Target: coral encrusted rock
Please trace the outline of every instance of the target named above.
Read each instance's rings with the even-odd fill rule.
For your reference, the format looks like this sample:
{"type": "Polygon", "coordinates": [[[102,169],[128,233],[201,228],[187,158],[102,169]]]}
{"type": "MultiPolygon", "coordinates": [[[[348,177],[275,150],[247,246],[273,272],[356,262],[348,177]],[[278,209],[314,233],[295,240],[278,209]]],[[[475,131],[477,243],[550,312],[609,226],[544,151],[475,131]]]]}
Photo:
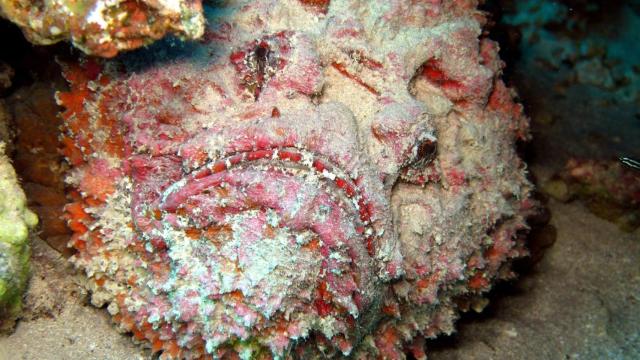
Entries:
{"type": "Polygon", "coordinates": [[[34,227],[37,223],[37,216],[26,208],[26,198],[19,184],[14,170],[9,160],[4,153],[5,143],[0,139],[0,332],[11,330],[22,307],[22,298],[26,289],[29,276],[29,263],[30,251],[28,237],[30,228],[34,227]]]}
{"type": "Polygon", "coordinates": [[[43,45],[51,44],[63,40],[69,40],[77,47],[88,54],[105,57],[115,56],[119,51],[134,49],[152,42],[169,33],[191,39],[199,38],[204,30],[204,19],[200,0],[51,0],[44,1],[24,0],[0,0],[0,15],[12,21],[20,27],[28,40],[36,44],[43,45]]]}
{"type": "Polygon", "coordinates": [[[71,261],[86,274],[93,305],[106,307],[119,327],[165,358],[307,358],[326,357],[385,358],[424,357],[424,339],[451,332],[459,312],[486,305],[482,297],[496,278],[510,278],[509,261],[525,255],[526,217],[536,211],[524,163],[516,156],[515,143],[528,137],[528,121],[502,81],[497,45],[483,35],[484,14],[478,11],[476,1],[226,1],[205,9],[209,26],[200,43],[158,45],[115,62],[86,59],[64,65],[71,90],[57,94],[66,128],[63,136],[64,152],[72,168],[67,178],[74,201],[66,206],[67,221],[74,232],[70,245],[78,250],[71,261]]]}

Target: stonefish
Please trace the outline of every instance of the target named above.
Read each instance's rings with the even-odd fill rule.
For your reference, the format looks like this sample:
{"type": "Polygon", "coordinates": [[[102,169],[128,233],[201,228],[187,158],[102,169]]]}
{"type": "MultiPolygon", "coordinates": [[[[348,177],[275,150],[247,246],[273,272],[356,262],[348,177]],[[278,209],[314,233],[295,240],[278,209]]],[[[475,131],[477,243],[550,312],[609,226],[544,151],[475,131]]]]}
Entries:
{"type": "Polygon", "coordinates": [[[459,310],[483,307],[482,295],[496,278],[510,278],[509,260],[525,255],[526,217],[536,210],[524,165],[515,152],[515,142],[528,137],[527,120],[513,93],[500,79],[502,64],[497,55],[498,47],[482,31],[486,19],[473,0],[383,1],[241,0],[217,2],[204,8],[208,23],[203,39],[196,43],[165,41],[115,61],[84,59],[64,66],[71,90],[58,93],[58,102],[65,107],[64,153],[72,167],[67,180],[74,190],[65,211],[74,234],[70,244],[78,251],[71,261],[86,274],[94,305],[106,307],[119,327],[165,358],[315,358],[319,357],[396,358],[425,356],[424,339],[451,332],[459,310]]]}

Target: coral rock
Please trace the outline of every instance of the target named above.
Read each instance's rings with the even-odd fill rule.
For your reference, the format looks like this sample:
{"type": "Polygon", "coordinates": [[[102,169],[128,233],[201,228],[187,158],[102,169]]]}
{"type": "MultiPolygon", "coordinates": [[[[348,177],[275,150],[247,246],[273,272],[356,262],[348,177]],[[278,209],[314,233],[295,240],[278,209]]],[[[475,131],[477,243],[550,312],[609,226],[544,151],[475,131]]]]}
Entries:
{"type": "Polygon", "coordinates": [[[22,298],[27,286],[29,275],[29,264],[30,250],[28,238],[29,230],[37,224],[37,216],[26,208],[26,197],[18,184],[18,180],[9,160],[4,154],[4,142],[0,140],[0,331],[11,330],[16,318],[22,309],[22,298]]]}
{"type": "Polygon", "coordinates": [[[14,167],[20,176],[23,188],[27,196],[29,208],[37,214],[40,220],[39,237],[44,240],[55,249],[70,257],[71,253],[66,246],[71,235],[62,216],[61,210],[67,202],[65,191],[64,175],[67,168],[59,151],[58,133],[63,121],[57,117],[59,109],[53,96],[55,92],[50,84],[39,82],[30,86],[21,88],[12,94],[6,101],[8,110],[13,120],[13,129],[16,135],[12,142],[14,150],[12,159],[14,167]]]}
{"type": "Polygon", "coordinates": [[[88,54],[105,57],[113,57],[120,51],[138,48],[162,37],[167,33],[172,33],[186,38],[195,39],[200,37],[204,30],[201,0],[140,1],[120,0],[111,1],[105,0],[58,0],[41,2],[25,0],[0,0],[0,14],[18,25],[31,42],[43,45],[55,43],[62,40],[69,40],[77,47],[88,54]]]}
{"type": "Polygon", "coordinates": [[[619,160],[590,160],[571,158],[567,163],[564,170],[555,175],[541,186],[543,191],[560,201],[568,201],[577,198],[585,201],[588,208],[596,215],[614,222],[624,231],[632,232],[640,226],[640,177],[635,169],[625,167],[619,160]]]}
{"type": "Polygon", "coordinates": [[[473,1],[416,2],[392,1],[263,1],[229,1],[207,10],[209,27],[200,43],[150,51],[115,62],[83,60],[65,67],[71,90],[57,94],[66,126],[63,151],[72,167],[67,182],[76,189],[66,209],[69,226],[75,231],[70,244],[78,251],[71,261],[86,273],[94,305],[106,305],[120,327],[166,358],[226,357],[261,358],[340,356],[402,358],[407,351],[424,358],[424,339],[451,332],[459,309],[482,308],[480,298],[496,278],[510,278],[509,260],[525,255],[522,235],[528,229],[524,219],[535,210],[524,165],[515,152],[515,141],[528,138],[527,122],[511,91],[499,79],[501,68],[496,44],[481,36],[483,18],[473,1]]]}

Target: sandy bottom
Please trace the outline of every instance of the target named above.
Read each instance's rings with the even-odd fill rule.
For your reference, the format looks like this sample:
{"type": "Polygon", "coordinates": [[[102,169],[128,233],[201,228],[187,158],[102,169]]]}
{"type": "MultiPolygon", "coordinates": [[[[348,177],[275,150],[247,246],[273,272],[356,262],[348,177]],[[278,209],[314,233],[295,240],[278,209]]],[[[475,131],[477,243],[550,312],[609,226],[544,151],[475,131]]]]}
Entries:
{"type": "Polygon", "coordinates": [[[34,238],[32,242],[33,250],[32,265],[33,275],[27,296],[23,318],[18,324],[14,333],[9,336],[0,337],[0,360],[31,359],[65,360],[70,359],[149,359],[151,355],[134,344],[131,337],[119,333],[113,325],[105,309],[98,309],[88,304],[88,297],[79,284],[83,279],[75,274],[71,266],[55,251],[39,238],[34,238]]]}
{"type": "Polygon", "coordinates": [[[463,319],[458,327],[460,333],[431,345],[429,360],[501,359],[640,359],[640,228],[631,234],[621,232],[615,225],[594,216],[578,203],[566,204],[551,202],[549,206],[552,212],[551,224],[558,230],[555,244],[548,249],[541,261],[515,283],[501,287],[501,291],[484,314],[463,319]]]}
{"type": "MultiPolygon", "coordinates": [[[[640,359],[640,229],[631,234],[620,232],[616,226],[592,215],[580,203],[566,204],[551,202],[552,224],[557,230],[557,241],[547,251],[543,259],[517,281],[501,288],[484,314],[466,317],[461,321],[458,334],[429,344],[430,359],[640,359]]],[[[87,297],[78,284],[82,281],[56,252],[36,237],[33,241],[33,277],[27,297],[24,317],[12,335],[0,338],[0,359],[148,359],[152,356],[134,343],[131,337],[117,332],[104,309],[97,309],[87,304],[87,297]]]]}

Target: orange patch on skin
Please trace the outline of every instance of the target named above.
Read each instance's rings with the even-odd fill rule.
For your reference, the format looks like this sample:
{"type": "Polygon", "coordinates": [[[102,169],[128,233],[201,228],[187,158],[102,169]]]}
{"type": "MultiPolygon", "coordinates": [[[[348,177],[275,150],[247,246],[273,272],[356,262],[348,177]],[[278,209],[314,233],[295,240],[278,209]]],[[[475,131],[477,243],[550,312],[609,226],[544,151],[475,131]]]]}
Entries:
{"type": "Polygon", "coordinates": [[[196,240],[200,238],[202,233],[201,230],[200,230],[196,228],[186,228],[185,231],[186,236],[190,238],[191,239],[196,240]]]}
{"type": "Polygon", "coordinates": [[[67,127],[73,134],[77,134],[81,131],[88,128],[89,122],[89,115],[85,110],[85,101],[91,96],[91,92],[88,87],[89,81],[97,76],[96,71],[100,71],[100,65],[88,60],[84,67],[78,64],[70,64],[66,65],[63,73],[70,85],[70,92],[58,92],[56,96],[59,104],[65,107],[65,111],[60,114],[67,127]]]}
{"type": "Polygon", "coordinates": [[[108,179],[103,176],[94,176],[90,172],[85,172],[85,175],[81,182],[80,188],[90,196],[92,196],[98,199],[102,202],[106,201],[106,198],[110,195],[115,191],[115,187],[112,180],[108,179]]]}
{"type": "Polygon", "coordinates": [[[400,311],[398,306],[397,303],[393,303],[395,304],[391,304],[383,306],[382,309],[383,313],[390,316],[396,317],[400,316],[400,311]]]}
{"type": "Polygon", "coordinates": [[[58,103],[66,109],[60,114],[67,128],[71,133],[72,136],[77,135],[84,131],[90,131],[86,135],[87,139],[79,138],[74,140],[79,142],[84,141],[82,147],[86,148],[86,152],[91,153],[97,149],[92,149],[92,145],[88,141],[91,137],[89,118],[95,116],[97,125],[103,128],[111,128],[111,136],[105,144],[105,151],[115,154],[118,154],[122,145],[122,138],[117,132],[117,121],[113,116],[109,116],[104,100],[110,98],[110,92],[103,93],[96,105],[97,105],[95,113],[90,114],[85,107],[85,102],[94,98],[94,93],[88,86],[90,81],[97,80],[97,84],[103,87],[109,85],[110,77],[101,74],[102,66],[98,63],[89,59],[83,64],[65,64],[64,75],[70,86],[70,91],[66,92],[57,92],[58,103]]]}
{"type": "Polygon", "coordinates": [[[502,252],[494,246],[492,246],[486,251],[485,256],[487,259],[493,262],[498,260],[502,254],[502,252]]]}
{"type": "Polygon", "coordinates": [[[328,9],[330,2],[330,0],[299,0],[301,4],[302,4],[306,6],[312,7],[316,9],[320,12],[324,14],[328,9]]]}
{"type": "Polygon", "coordinates": [[[179,357],[180,353],[180,349],[176,341],[174,340],[170,340],[166,342],[165,343],[165,350],[173,359],[177,359],[179,357]]]}
{"type": "Polygon", "coordinates": [[[157,262],[155,262],[148,265],[149,269],[155,274],[167,274],[169,271],[169,265],[165,263],[157,262]]]}
{"type": "Polygon", "coordinates": [[[109,76],[102,74],[99,79],[99,82],[101,86],[105,86],[109,84],[111,80],[109,76]]]}
{"type": "Polygon", "coordinates": [[[82,222],[87,221],[92,219],[90,215],[85,212],[82,202],[77,201],[70,203],[65,206],[65,210],[70,218],[82,222]]]}
{"type": "Polygon", "coordinates": [[[120,136],[113,136],[108,140],[106,142],[104,148],[105,152],[118,158],[120,158],[124,156],[124,142],[120,136]]]}
{"type": "Polygon", "coordinates": [[[141,341],[145,339],[145,335],[141,330],[136,327],[132,327],[134,328],[130,330],[134,333],[133,334],[135,339],[139,341],[141,341]]]}
{"type": "Polygon", "coordinates": [[[313,252],[317,251],[317,250],[320,246],[320,242],[318,238],[314,238],[306,244],[302,246],[302,248],[313,252]]]}
{"type": "Polygon", "coordinates": [[[68,204],[65,206],[65,210],[69,216],[73,219],[80,221],[84,221],[91,220],[91,216],[85,211],[82,202],[77,201],[68,204]]]}
{"type": "Polygon", "coordinates": [[[128,314],[125,314],[122,316],[121,323],[127,330],[130,330],[134,328],[134,320],[128,314]]]}
{"type": "Polygon", "coordinates": [[[140,328],[148,335],[153,335],[151,329],[152,331],[152,326],[148,321],[144,321],[141,326],[140,328]]]}
{"type": "Polygon", "coordinates": [[[333,310],[333,306],[330,303],[332,299],[332,295],[327,289],[327,283],[322,280],[319,284],[317,289],[318,297],[314,302],[314,304],[318,313],[321,317],[327,316],[333,310]]]}
{"type": "Polygon", "coordinates": [[[86,247],[86,242],[83,240],[77,239],[74,241],[72,240],[73,247],[79,251],[83,251],[86,247]]]}
{"type": "Polygon", "coordinates": [[[218,195],[220,197],[224,198],[229,196],[229,191],[227,188],[219,187],[220,188],[216,188],[216,192],[218,195]]]}
{"type": "Polygon", "coordinates": [[[134,286],[136,283],[137,279],[136,275],[131,275],[127,280],[127,284],[131,286],[134,286]]]}
{"type": "Polygon", "coordinates": [[[231,298],[237,301],[242,301],[244,298],[244,296],[242,292],[238,290],[235,290],[227,294],[231,297],[231,298]]]}
{"type": "Polygon", "coordinates": [[[68,221],[68,226],[75,234],[80,235],[85,234],[88,230],[88,229],[82,222],[72,219],[68,221]]]}
{"type": "Polygon", "coordinates": [[[224,162],[219,162],[215,164],[214,165],[211,170],[213,172],[211,173],[216,173],[221,172],[225,170],[226,170],[226,166],[224,162]]]}
{"type": "Polygon", "coordinates": [[[265,229],[264,232],[264,236],[265,234],[266,238],[273,239],[275,236],[275,229],[271,226],[268,225],[265,229]]]}
{"type": "Polygon", "coordinates": [[[469,281],[469,287],[475,290],[479,290],[487,287],[489,284],[488,280],[483,276],[484,274],[480,272],[477,272],[469,281]]]}
{"type": "Polygon", "coordinates": [[[382,336],[386,344],[395,344],[398,340],[398,335],[395,329],[391,327],[389,327],[383,332],[382,336]]]}
{"type": "Polygon", "coordinates": [[[321,299],[316,299],[314,302],[317,312],[320,317],[324,317],[330,314],[332,309],[331,305],[321,299]]]}
{"type": "Polygon", "coordinates": [[[61,151],[71,165],[76,166],[80,165],[84,163],[84,157],[82,153],[79,148],[77,148],[75,144],[71,138],[67,137],[63,137],[61,141],[62,143],[62,147],[61,151]]]}
{"type": "Polygon", "coordinates": [[[207,152],[203,150],[199,150],[193,157],[193,160],[198,164],[204,164],[209,158],[209,156],[207,152]]]}
{"type": "Polygon", "coordinates": [[[88,116],[84,109],[84,102],[89,97],[90,93],[88,89],[75,89],[72,85],[72,90],[69,92],[59,92],[57,95],[60,105],[64,106],[66,110],[61,113],[62,117],[74,133],[78,133],[88,125],[88,116]]]}
{"type": "Polygon", "coordinates": [[[327,289],[327,283],[323,281],[321,281],[318,287],[318,293],[321,298],[328,301],[332,300],[332,296],[330,292],[327,289]]]}
{"type": "Polygon", "coordinates": [[[421,278],[423,279],[420,279],[416,282],[416,286],[421,289],[426,288],[429,286],[430,282],[430,280],[425,278],[421,278]]]}
{"type": "Polygon", "coordinates": [[[97,249],[98,248],[102,247],[104,243],[103,242],[101,236],[96,232],[92,232],[91,235],[92,242],[92,246],[97,249]]]}
{"type": "Polygon", "coordinates": [[[300,0],[301,3],[306,5],[323,6],[328,6],[330,2],[330,0],[300,0]]]}
{"type": "Polygon", "coordinates": [[[88,208],[89,207],[96,207],[104,203],[104,202],[92,197],[88,197],[84,199],[84,201],[88,208]]]}
{"type": "Polygon", "coordinates": [[[163,340],[162,342],[159,338],[152,342],[152,352],[155,353],[163,349],[164,344],[163,340]]]}
{"type": "Polygon", "coordinates": [[[222,226],[211,226],[207,228],[204,232],[204,236],[214,244],[217,246],[219,246],[222,240],[219,238],[225,234],[231,233],[231,229],[229,225],[222,226]]]}

